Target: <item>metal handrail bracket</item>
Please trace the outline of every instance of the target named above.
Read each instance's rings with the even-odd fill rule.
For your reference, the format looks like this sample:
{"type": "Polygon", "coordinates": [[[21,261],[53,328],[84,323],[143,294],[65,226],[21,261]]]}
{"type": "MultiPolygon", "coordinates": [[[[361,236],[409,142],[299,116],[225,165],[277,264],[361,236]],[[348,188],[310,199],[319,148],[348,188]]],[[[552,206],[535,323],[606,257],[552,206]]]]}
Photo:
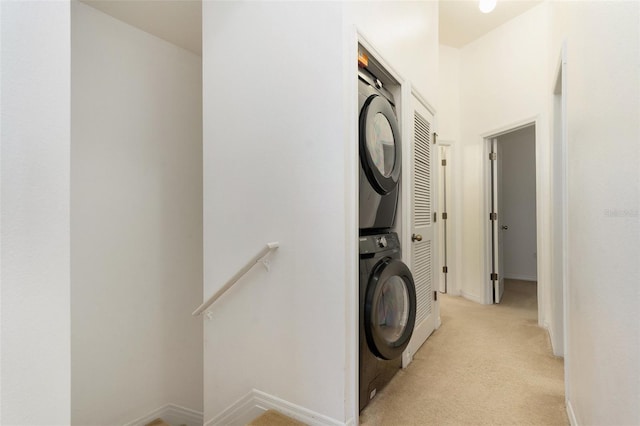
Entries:
{"type": "Polygon", "coordinates": [[[258,263],[262,262],[267,270],[269,270],[269,264],[265,257],[279,247],[279,242],[270,242],[264,247],[232,277],[216,292],[207,300],[198,307],[192,314],[194,316],[200,316],[241,278],[258,263]]]}

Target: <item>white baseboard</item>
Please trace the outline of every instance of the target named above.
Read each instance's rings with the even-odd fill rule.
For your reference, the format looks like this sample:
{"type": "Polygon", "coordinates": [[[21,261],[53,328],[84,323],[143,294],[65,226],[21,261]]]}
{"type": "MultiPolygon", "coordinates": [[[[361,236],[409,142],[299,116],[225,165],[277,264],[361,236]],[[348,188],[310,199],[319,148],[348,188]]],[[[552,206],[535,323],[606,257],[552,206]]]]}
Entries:
{"type": "Polygon", "coordinates": [[[480,304],[484,304],[484,300],[482,300],[482,298],[472,294],[468,293],[464,291],[460,291],[460,295],[466,299],[467,299],[480,304]]]}
{"type": "Polygon", "coordinates": [[[572,406],[571,402],[568,399],[566,402],[566,410],[569,421],[571,426],[577,426],[579,425],[572,406]]]}
{"type": "Polygon", "coordinates": [[[509,279],[525,281],[530,281],[537,282],[537,278],[536,276],[524,275],[518,274],[504,273],[504,277],[505,279],[509,279]]]}
{"type": "Polygon", "coordinates": [[[559,348],[555,338],[553,330],[549,323],[545,321],[542,325],[542,326],[547,332],[548,333],[552,349],[554,356],[560,357],[564,358],[564,352],[559,348]]]}
{"type": "Polygon", "coordinates": [[[355,421],[351,418],[348,422],[344,423],[268,394],[258,390],[254,389],[248,393],[218,415],[206,422],[204,426],[215,426],[219,425],[230,426],[243,426],[257,417],[267,410],[272,409],[309,425],[328,426],[337,426],[354,425],[355,421]]]}
{"type": "Polygon", "coordinates": [[[135,420],[125,424],[124,426],[143,426],[151,422],[156,419],[161,418],[166,422],[173,426],[178,426],[182,425],[191,426],[201,426],[203,423],[203,413],[198,411],[194,410],[174,404],[167,404],[135,420]]]}

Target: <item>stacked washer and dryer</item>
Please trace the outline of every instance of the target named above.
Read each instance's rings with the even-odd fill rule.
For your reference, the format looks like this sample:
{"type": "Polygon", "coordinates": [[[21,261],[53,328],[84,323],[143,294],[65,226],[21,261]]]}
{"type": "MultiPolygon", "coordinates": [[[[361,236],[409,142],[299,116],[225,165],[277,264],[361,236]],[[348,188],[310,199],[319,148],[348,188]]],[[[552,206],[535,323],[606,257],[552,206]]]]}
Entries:
{"type": "Polygon", "coordinates": [[[371,70],[361,66],[358,73],[359,111],[359,148],[360,166],[359,189],[359,264],[360,269],[359,288],[359,410],[363,409],[369,402],[391,379],[401,367],[403,351],[409,343],[414,328],[416,312],[416,296],[413,278],[409,269],[402,261],[401,246],[397,233],[393,231],[397,211],[402,160],[400,131],[396,114],[394,97],[383,85],[373,72],[379,72],[379,66],[371,70]]]}

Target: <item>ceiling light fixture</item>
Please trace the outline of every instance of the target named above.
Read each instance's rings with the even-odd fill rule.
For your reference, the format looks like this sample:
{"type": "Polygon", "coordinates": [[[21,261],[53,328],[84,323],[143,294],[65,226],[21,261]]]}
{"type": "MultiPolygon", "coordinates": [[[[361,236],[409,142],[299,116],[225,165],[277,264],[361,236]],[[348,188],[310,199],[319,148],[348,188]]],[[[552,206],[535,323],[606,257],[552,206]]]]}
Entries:
{"type": "Polygon", "coordinates": [[[495,9],[497,2],[497,0],[479,0],[479,8],[482,13],[489,13],[495,9]]]}

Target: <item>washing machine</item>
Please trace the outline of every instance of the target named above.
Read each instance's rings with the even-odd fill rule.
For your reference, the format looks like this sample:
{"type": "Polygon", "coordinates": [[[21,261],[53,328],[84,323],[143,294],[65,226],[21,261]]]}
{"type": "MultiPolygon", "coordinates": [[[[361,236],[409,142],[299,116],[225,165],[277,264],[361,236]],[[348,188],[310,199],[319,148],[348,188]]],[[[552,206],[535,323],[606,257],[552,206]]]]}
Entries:
{"type": "Polygon", "coordinates": [[[393,97],[376,77],[365,69],[360,69],[358,74],[359,108],[359,146],[360,166],[359,189],[359,229],[364,230],[379,230],[391,228],[394,224],[397,207],[399,190],[398,186],[401,172],[401,149],[399,125],[397,120],[393,97]]]}
{"type": "Polygon", "coordinates": [[[416,307],[416,295],[413,277],[407,265],[401,261],[400,244],[396,233],[390,232],[359,237],[360,260],[359,315],[359,409],[362,410],[369,402],[391,379],[401,367],[401,359],[402,353],[409,343],[415,325],[416,307]]]}

